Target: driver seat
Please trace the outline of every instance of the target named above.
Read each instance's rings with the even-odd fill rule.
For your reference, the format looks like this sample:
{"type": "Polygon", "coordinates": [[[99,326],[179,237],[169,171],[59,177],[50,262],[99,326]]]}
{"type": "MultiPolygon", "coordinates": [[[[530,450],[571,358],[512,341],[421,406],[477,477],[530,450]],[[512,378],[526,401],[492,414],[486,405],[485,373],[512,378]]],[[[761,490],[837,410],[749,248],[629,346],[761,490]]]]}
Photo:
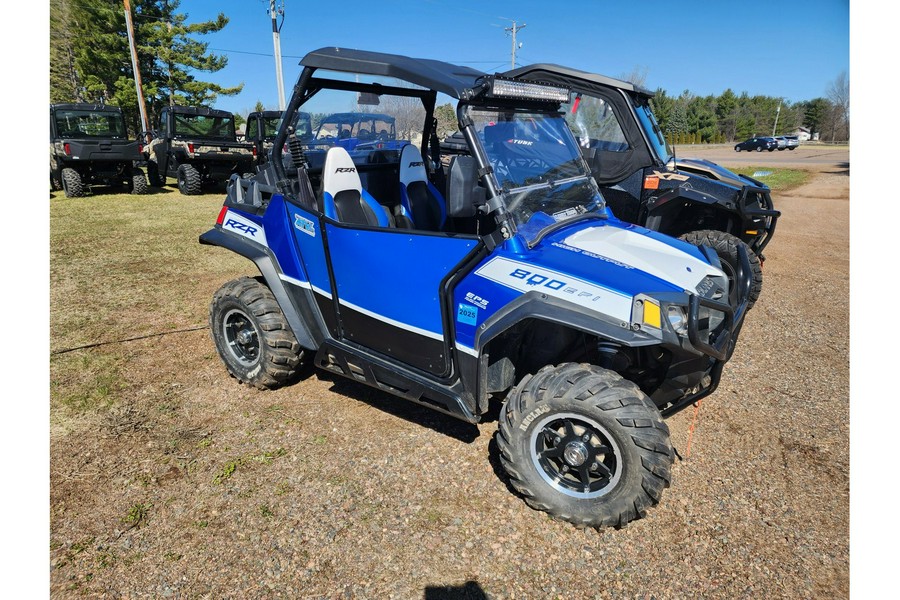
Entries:
{"type": "Polygon", "coordinates": [[[322,197],[325,216],[341,222],[378,227],[390,227],[389,217],[382,207],[363,187],[355,165],[347,150],[338,145],[329,149],[326,155],[322,178],[322,197]]]}
{"type": "Polygon", "coordinates": [[[400,158],[400,181],[401,203],[402,209],[411,221],[415,229],[431,231],[442,231],[446,221],[447,215],[446,203],[443,197],[428,179],[422,156],[418,148],[412,144],[408,144],[402,147],[400,158]]]}

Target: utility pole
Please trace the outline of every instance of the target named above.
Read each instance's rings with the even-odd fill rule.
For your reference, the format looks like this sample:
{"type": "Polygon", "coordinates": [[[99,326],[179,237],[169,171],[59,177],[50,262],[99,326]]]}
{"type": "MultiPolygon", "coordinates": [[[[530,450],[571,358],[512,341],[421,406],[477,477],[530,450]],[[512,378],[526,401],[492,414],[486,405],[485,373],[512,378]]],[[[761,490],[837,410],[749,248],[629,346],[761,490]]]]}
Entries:
{"type": "Polygon", "coordinates": [[[778,120],[780,113],[781,103],[779,103],[776,114],[775,124],[773,126],[773,130],[772,134],[773,138],[775,136],[778,120]]]}
{"type": "Polygon", "coordinates": [[[516,35],[518,31],[526,27],[527,25],[523,23],[521,26],[517,26],[517,23],[514,19],[512,27],[505,28],[505,32],[511,32],[512,43],[511,60],[511,68],[515,68],[516,64],[516,51],[518,47],[516,41],[516,35]]]}
{"type": "Polygon", "coordinates": [[[282,64],[280,42],[280,32],[277,23],[277,18],[278,14],[284,15],[283,1],[280,9],[276,10],[275,5],[275,0],[270,0],[269,5],[269,12],[271,16],[276,74],[279,103],[279,109],[283,111],[286,107],[282,69],[282,64]]]}
{"type": "Polygon", "coordinates": [[[145,132],[149,130],[147,118],[147,114],[144,97],[142,89],[142,83],[134,39],[134,34],[130,4],[129,0],[124,0],[124,5],[127,33],[129,41],[132,64],[135,80],[136,91],[140,113],[142,130],[145,132]]]}

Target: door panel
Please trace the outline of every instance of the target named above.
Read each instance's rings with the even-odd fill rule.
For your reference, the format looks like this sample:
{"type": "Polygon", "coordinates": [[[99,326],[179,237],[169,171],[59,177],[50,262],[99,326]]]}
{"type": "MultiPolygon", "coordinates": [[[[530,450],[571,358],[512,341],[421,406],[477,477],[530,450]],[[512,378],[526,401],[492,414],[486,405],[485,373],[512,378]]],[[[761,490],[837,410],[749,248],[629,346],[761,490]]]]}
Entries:
{"type": "Polygon", "coordinates": [[[479,243],[475,238],[392,229],[356,229],[327,222],[325,228],[343,338],[387,355],[420,369],[439,375],[449,373],[448,333],[445,328],[441,283],[479,243]]]}

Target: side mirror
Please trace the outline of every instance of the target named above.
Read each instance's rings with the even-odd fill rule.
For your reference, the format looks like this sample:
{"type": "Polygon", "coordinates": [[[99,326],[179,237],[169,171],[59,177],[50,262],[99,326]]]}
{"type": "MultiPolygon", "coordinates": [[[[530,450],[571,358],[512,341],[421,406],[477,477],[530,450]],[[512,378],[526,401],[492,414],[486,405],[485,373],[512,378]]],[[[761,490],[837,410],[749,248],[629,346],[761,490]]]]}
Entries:
{"type": "Polygon", "coordinates": [[[472,217],[476,216],[476,207],[482,205],[486,202],[486,190],[478,182],[475,159],[471,156],[459,155],[452,158],[449,167],[449,180],[447,186],[447,196],[446,200],[448,216],[456,218],[472,217]]]}

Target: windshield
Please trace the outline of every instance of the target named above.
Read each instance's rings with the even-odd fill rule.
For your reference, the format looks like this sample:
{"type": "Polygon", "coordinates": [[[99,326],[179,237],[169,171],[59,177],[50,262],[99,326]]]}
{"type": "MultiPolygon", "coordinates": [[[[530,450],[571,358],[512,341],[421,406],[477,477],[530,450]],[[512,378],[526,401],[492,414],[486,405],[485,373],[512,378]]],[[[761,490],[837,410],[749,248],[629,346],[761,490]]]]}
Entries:
{"type": "Polygon", "coordinates": [[[373,140],[377,139],[383,141],[396,139],[394,119],[388,115],[355,113],[332,115],[322,121],[315,135],[316,139],[336,139],[357,138],[361,141],[373,140]]]}
{"type": "Polygon", "coordinates": [[[174,117],[175,121],[175,135],[196,138],[202,138],[228,140],[234,141],[236,136],[233,116],[213,116],[184,114],[176,113],[174,117]]]}
{"type": "Polygon", "coordinates": [[[561,113],[521,112],[478,109],[469,112],[499,187],[505,197],[507,209],[513,214],[520,234],[530,243],[546,228],[558,222],[603,209],[603,199],[584,162],[579,148],[561,113]]]}
{"type": "Polygon", "coordinates": [[[264,123],[264,128],[263,137],[267,140],[271,140],[276,136],[281,119],[281,117],[266,117],[262,119],[264,123]]]}
{"type": "Polygon", "coordinates": [[[61,138],[87,138],[126,139],[126,134],[124,120],[120,112],[113,111],[61,110],[55,110],[55,116],[57,135],[61,138]]]}
{"type": "Polygon", "coordinates": [[[637,106],[635,111],[650,143],[653,147],[660,159],[666,164],[672,155],[669,147],[653,113],[648,104],[644,103],[637,106]]]}

